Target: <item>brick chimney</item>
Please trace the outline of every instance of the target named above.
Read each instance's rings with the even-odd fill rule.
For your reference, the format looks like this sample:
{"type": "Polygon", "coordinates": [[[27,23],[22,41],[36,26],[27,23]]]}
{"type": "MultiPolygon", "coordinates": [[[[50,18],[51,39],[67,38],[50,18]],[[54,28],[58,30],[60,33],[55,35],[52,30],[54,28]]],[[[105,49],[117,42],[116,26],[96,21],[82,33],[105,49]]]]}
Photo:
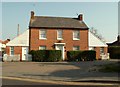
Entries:
{"type": "Polygon", "coordinates": [[[78,17],[79,20],[82,21],[83,21],[83,14],[79,14],[78,17]]]}
{"type": "Polygon", "coordinates": [[[34,11],[31,11],[31,19],[34,19],[34,11]]]}
{"type": "Polygon", "coordinates": [[[4,41],[3,40],[2,44],[6,44],[11,40],[9,39],[8,39],[4,41]]]}

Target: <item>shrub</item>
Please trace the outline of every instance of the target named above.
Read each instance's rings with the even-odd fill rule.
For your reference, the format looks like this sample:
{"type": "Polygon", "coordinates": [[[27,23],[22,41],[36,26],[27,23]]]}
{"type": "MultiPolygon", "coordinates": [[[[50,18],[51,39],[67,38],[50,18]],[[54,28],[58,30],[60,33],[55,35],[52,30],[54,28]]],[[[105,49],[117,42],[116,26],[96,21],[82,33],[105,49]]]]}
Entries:
{"type": "Polygon", "coordinates": [[[36,61],[34,60],[35,58],[35,52],[36,51],[32,50],[28,53],[32,55],[32,61],[36,61]]]}
{"type": "Polygon", "coordinates": [[[68,61],[80,61],[81,59],[81,55],[82,51],[67,51],[67,55],[68,61]]]}
{"type": "Polygon", "coordinates": [[[59,61],[61,58],[61,51],[59,50],[46,50],[46,61],[54,62],[55,61],[59,61]]]}
{"type": "Polygon", "coordinates": [[[91,60],[95,60],[96,58],[96,52],[94,51],[68,51],[67,54],[68,61],[79,61],[83,60],[86,61],[91,60]]]}
{"type": "Polygon", "coordinates": [[[59,50],[39,50],[35,51],[31,51],[28,53],[32,55],[32,59],[33,61],[42,62],[53,62],[61,60],[61,51],[59,50]]]}
{"type": "Polygon", "coordinates": [[[113,59],[120,59],[120,46],[110,46],[112,47],[108,47],[108,51],[110,54],[110,58],[113,59]]]}
{"type": "Polygon", "coordinates": [[[92,50],[88,51],[83,51],[82,54],[82,59],[89,61],[90,60],[95,60],[96,58],[96,52],[92,50]]]}

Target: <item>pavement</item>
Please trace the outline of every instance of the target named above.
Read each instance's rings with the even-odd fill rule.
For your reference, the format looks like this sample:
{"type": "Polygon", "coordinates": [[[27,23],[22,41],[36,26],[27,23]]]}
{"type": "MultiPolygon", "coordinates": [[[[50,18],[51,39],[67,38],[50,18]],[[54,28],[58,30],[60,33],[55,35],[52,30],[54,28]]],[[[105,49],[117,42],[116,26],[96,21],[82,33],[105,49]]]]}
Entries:
{"type": "Polygon", "coordinates": [[[21,79],[23,80],[17,79],[5,79],[4,77],[2,87],[22,87],[20,86],[25,87],[118,87],[118,85],[114,84],[109,84],[111,83],[107,84],[102,84],[98,83],[100,84],[96,83],[98,84],[94,83],[87,83],[89,82],[84,83],[82,82],[78,84],[79,83],[75,84],[75,82],[73,83],[72,81],[70,84],[70,81],[68,85],[68,82],[62,82],[56,83],[58,82],[54,83],[56,82],[51,83],[47,83],[45,80],[45,82],[41,81],[36,80],[38,81],[32,80],[34,81],[23,79],[25,80],[21,79]],[[14,82],[14,86],[13,84],[14,82]]]}
{"type": "Polygon", "coordinates": [[[116,72],[116,73],[111,72],[107,73],[101,72],[98,71],[98,68],[103,65],[108,64],[118,63],[120,60],[100,60],[98,61],[93,61],[69,62],[3,62],[2,65],[2,74],[3,78],[16,78],[29,79],[33,80],[46,81],[51,82],[49,81],[58,82],[78,82],[88,82],[105,83],[111,83],[115,84],[120,82],[118,74],[120,73],[116,72]]]}

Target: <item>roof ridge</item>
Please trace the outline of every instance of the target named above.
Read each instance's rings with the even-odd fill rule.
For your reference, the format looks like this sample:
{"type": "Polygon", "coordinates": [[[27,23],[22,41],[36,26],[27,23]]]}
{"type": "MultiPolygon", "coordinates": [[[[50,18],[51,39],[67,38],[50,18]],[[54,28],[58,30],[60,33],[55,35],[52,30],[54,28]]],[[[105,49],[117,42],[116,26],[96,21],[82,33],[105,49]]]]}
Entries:
{"type": "Polygon", "coordinates": [[[87,25],[83,22],[85,21],[82,21],[80,24],[80,20],[77,18],[64,17],[60,17],[46,16],[35,16],[35,18],[31,20],[30,21],[29,27],[53,27],[51,28],[55,27],[58,28],[56,27],[61,28],[59,27],[64,28],[80,28],[78,29],[82,28],[80,29],[84,28],[88,29],[87,25]]]}
{"type": "Polygon", "coordinates": [[[61,18],[72,19],[76,19],[78,18],[67,17],[63,17],[51,16],[34,16],[37,17],[43,17],[48,18],[46,17],[51,18],[61,18]]]}

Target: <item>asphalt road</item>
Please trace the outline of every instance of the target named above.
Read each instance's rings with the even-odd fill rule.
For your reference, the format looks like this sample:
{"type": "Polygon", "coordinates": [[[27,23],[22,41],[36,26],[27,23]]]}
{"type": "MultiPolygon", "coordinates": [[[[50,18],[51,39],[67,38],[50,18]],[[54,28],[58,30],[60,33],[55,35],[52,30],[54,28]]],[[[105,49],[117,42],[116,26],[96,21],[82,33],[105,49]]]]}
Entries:
{"type": "Polygon", "coordinates": [[[38,82],[26,81],[20,80],[8,79],[2,79],[2,85],[55,85],[53,84],[48,83],[50,84],[46,83],[41,82],[43,83],[38,82]]]}
{"type": "Polygon", "coordinates": [[[63,85],[61,84],[62,85],[58,84],[44,83],[42,82],[43,83],[40,82],[34,82],[28,81],[16,80],[6,79],[2,79],[2,84],[3,82],[2,87],[120,87],[120,86],[116,85],[63,85]]]}

